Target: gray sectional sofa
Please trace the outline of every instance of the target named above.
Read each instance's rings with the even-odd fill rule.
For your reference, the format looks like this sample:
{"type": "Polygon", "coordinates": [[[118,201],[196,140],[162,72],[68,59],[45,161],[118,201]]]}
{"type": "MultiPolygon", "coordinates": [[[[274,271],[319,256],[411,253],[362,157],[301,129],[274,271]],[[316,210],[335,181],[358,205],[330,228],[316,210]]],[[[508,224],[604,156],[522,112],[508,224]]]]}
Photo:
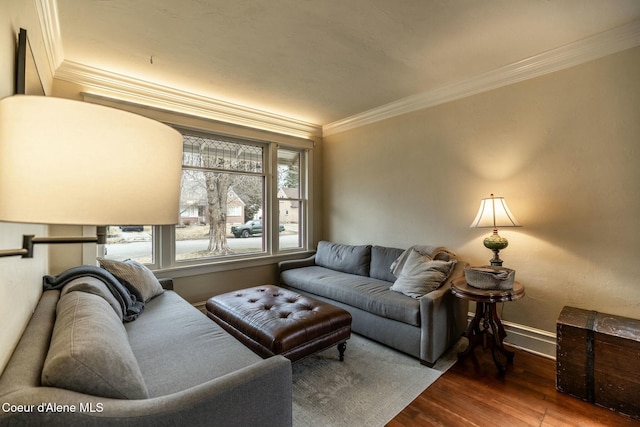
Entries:
{"type": "Polygon", "coordinates": [[[279,262],[281,286],[338,306],[350,312],[352,316],[352,331],[418,358],[423,365],[432,366],[443,353],[460,338],[467,325],[468,302],[455,296],[450,292],[451,281],[464,274],[466,263],[455,260],[455,254],[446,248],[428,247],[413,247],[406,251],[402,249],[368,245],[344,245],[321,240],[314,255],[304,259],[279,262]],[[453,266],[437,289],[429,291],[423,296],[419,293],[407,291],[406,280],[401,284],[396,274],[404,279],[411,275],[408,266],[402,267],[410,251],[422,251],[421,255],[427,255],[434,260],[449,261],[453,266]],[[390,290],[393,285],[398,291],[390,290]]]}
{"type": "Polygon", "coordinates": [[[33,315],[19,343],[0,378],[0,426],[123,426],[223,425],[228,426],[290,426],[292,422],[292,374],[290,361],[280,355],[263,360],[173,291],[171,281],[162,281],[162,290],[147,300],[144,308],[135,320],[123,324],[117,313],[119,306],[117,299],[102,296],[100,284],[88,279],[73,282],[74,286],[82,288],[72,292],[65,288],[45,290],[33,315]]]}

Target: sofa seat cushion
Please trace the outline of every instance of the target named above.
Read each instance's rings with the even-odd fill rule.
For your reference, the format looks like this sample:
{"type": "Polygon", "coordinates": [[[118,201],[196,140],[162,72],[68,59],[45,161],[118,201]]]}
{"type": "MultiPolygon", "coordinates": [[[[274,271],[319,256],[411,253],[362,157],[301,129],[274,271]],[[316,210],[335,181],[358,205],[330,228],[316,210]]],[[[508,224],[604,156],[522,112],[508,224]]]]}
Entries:
{"type": "Polygon", "coordinates": [[[166,291],[147,302],[144,313],[136,321],[125,324],[131,345],[145,380],[150,397],[157,397],[184,390],[243,368],[263,360],[173,291],[166,291]]]}
{"type": "Polygon", "coordinates": [[[122,321],[107,301],[100,296],[82,291],[74,291],[66,294],[58,301],[56,318],[49,350],[42,371],[42,385],[63,388],[96,396],[120,399],[143,399],[148,397],[147,389],[138,365],[130,347],[122,321]]]}
{"type": "Polygon", "coordinates": [[[420,326],[420,304],[418,300],[390,290],[391,283],[389,282],[369,277],[338,272],[331,269],[318,266],[313,266],[282,271],[281,276],[281,281],[283,285],[344,303],[356,307],[374,314],[416,326],[420,326]]]}

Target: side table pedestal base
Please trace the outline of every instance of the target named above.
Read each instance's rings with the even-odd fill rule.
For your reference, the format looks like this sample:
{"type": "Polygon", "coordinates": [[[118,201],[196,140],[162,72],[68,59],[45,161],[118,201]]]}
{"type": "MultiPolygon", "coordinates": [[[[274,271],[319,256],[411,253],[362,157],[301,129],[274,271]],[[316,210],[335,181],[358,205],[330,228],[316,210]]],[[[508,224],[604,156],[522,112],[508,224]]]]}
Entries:
{"type": "Polygon", "coordinates": [[[500,352],[506,358],[507,364],[513,364],[514,353],[506,349],[503,343],[506,333],[500,319],[497,315],[496,307],[496,303],[488,302],[476,302],[476,312],[474,317],[463,335],[469,340],[468,347],[462,352],[458,353],[458,358],[461,359],[472,353],[475,348],[480,345],[486,350],[490,347],[493,359],[496,366],[502,375],[505,371],[505,367],[499,359],[497,353],[500,352]]]}

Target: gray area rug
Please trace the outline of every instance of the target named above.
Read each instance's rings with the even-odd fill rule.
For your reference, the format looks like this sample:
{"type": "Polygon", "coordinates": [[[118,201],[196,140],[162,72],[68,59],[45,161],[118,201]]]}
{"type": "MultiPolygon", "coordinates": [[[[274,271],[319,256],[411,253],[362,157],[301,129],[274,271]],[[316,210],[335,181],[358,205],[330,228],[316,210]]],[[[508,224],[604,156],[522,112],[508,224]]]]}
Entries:
{"type": "Polygon", "coordinates": [[[456,362],[456,352],[460,351],[461,341],[441,358],[432,369],[420,364],[418,360],[360,336],[353,334],[348,342],[344,362],[339,361],[337,348],[331,348],[293,364],[293,423],[295,427],[319,426],[330,427],[383,426],[393,418],[441,375],[456,362]]]}

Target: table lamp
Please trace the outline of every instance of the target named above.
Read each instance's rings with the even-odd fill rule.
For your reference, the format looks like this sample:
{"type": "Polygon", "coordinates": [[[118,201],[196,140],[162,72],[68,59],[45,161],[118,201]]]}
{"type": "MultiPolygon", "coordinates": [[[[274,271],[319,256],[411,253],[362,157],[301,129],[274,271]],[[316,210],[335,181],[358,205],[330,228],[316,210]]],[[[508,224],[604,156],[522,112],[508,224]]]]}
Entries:
{"type": "Polygon", "coordinates": [[[498,227],[521,227],[510,211],[503,197],[497,197],[491,194],[489,198],[482,199],[476,217],[470,226],[472,228],[493,228],[493,233],[483,241],[485,247],[493,251],[494,255],[490,262],[492,266],[502,266],[503,261],[499,257],[499,251],[507,247],[508,243],[507,239],[498,235],[498,227]]]}
{"type": "Polygon", "coordinates": [[[0,256],[33,257],[33,244],[102,242],[107,225],[156,225],[177,223],[182,159],[182,135],[168,126],[142,116],[116,109],[78,101],[52,97],[17,95],[0,99],[0,221],[41,224],[98,225],[98,237],[44,237],[24,236],[22,249],[0,250],[0,256]]]}

